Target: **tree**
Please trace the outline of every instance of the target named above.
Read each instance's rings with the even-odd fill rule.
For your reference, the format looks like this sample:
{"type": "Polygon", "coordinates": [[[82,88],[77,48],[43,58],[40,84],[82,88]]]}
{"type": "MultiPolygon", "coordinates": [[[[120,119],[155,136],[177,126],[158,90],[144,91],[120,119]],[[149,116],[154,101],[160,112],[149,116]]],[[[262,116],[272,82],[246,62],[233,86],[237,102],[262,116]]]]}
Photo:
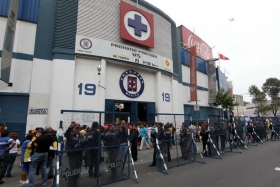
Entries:
{"type": "Polygon", "coordinates": [[[233,111],[234,107],[239,105],[239,103],[235,101],[235,98],[230,96],[229,93],[230,92],[224,92],[223,88],[222,90],[221,88],[217,93],[215,100],[215,104],[214,102],[213,106],[220,106],[224,109],[226,109],[230,111],[232,115],[233,113],[234,115],[233,111]]]}
{"type": "Polygon", "coordinates": [[[256,85],[252,85],[250,86],[248,91],[250,96],[253,97],[253,102],[256,106],[255,112],[259,118],[260,116],[260,114],[266,114],[267,111],[271,109],[269,108],[271,107],[263,105],[262,102],[266,100],[266,94],[265,92],[260,90],[256,85]]]}
{"type": "Polygon", "coordinates": [[[279,80],[276,78],[268,78],[265,83],[264,83],[262,88],[267,95],[271,98],[271,109],[274,116],[278,115],[277,114],[277,112],[280,106],[279,96],[280,92],[280,80],[279,80]]]}

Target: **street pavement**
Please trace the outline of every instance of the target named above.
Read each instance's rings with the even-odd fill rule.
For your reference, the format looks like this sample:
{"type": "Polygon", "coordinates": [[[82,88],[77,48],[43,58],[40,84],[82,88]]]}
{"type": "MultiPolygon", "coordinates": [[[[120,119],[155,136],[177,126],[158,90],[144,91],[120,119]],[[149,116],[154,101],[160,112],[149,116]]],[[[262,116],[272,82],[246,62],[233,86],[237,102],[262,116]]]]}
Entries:
{"type": "MultiPolygon", "coordinates": [[[[129,179],[109,185],[107,186],[122,187],[132,187],[163,186],[183,187],[187,186],[192,187],[200,187],[204,186],[211,187],[262,187],[275,187],[280,185],[280,171],[274,169],[280,166],[279,158],[280,154],[280,141],[269,141],[257,146],[249,146],[248,149],[241,149],[242,153],[232,152],[222,155],[222,159],[220,159],[209,157],[203,157],[206,164],[200,163],[192,163],[168,169],[168,175],[158,171],[156,167],[149,167],[152,161],[153,149],[144,149],[138,152],[138,160],[135,164],[139,181],[139,183],[129,179]]],[[[18,158],[12,172],[13,177],[9,178],[4,178],[5,183],[0,186],[14,187],[19,186],[20,174],[20,169],[18,166],[18,158]]],[[[176,153],[180,154],[180,151],[174,145],[172,149],[172,159],[174,159],[176,153]]],[[[40,180],[41,176],[36,176],[36,186],[40,186],[40,180]]],[[[201,151],[201,142],[196,142],[201,151]]],[[[131,177],[136,178],[132,169],[131,173],[131,177]]],[[[51,186],[52,181],[48,181],[46,186],[51,186]]],[[[86,173],[86,169],[83,167],[83,173],[86,173]]],[[[200,155],[197,155],[197,158],[201,159],[200,155]]]]}

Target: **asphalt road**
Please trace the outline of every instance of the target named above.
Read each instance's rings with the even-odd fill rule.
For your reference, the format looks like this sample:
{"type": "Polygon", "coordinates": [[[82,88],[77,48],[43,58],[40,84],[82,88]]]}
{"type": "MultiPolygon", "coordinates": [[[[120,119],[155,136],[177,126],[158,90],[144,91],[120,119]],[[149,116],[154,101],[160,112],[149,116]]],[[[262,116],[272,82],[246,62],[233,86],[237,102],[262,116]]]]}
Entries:
{"type": "MultiPolygon", "coordinates": [[[[224,155],[222,159],[219,159],[204,157],[206,164],[198,163],[193,163],[169,169],[169,174],[160,173],[155,167],[148,167],[152,160],[153,149],[144,149],[138,153],[138,160],[136,163],[136,167],[139,180],[139,183],[136,183],[132,180],[126,180],[109,185],[107,186],[118,187],[140,187],[159,186],[186,187],[184,186],[193,187],[201,187],[203,186],[212,187],[275,187],[280,186],[280,171],[276,171],[275,168],[280,167],[280,141],[269,141],[257,146],[249,146],[248,150],[242,149],[242,153],[228,153],[224,155]]],[[[0,186],[13,187],[19,186],[19,182],[20,168],[18,167],[16,161],[12,174],[15,176],[11,178],[4,178],[5,183],[0,186]]],[[[88,181],[87,170],[83,168],[83,177],[81,177],[81,181],[86,181],[88,181]]],[[[40,186],[40,176],[36,176],[37,186],[40,186]]],[[[47,186],[51,186],[51,181],[48,181],[47,186]]],[[[133,171],[131,173],[131,177],[135,177],[133,171]]],[[[82,185],[84,187],[91,186],[86,182],[86,186],[82,185]]],[[[199,149],[201,147],[201,143],[198,143],[199,149]]],[[[101,178],[101,180],[106,176],[104,174],[101,178]]]]}
{"type": "Polygon", "coordinates": [[[207,156],[205,159],[206,164],[194,163],[170,169],[168,175],[157,171],[155,168],[151,168],[146,164],[141,164],[137,165],[137,169],[139,178],[139,182],[138,184],[131,180],[124,181],[110,185],[108,186],[121,187],[133,186],[138,187],[159,186],[186,187],[184,186],[193,187],[201,187],[203,186],[212,187],[275,187],[280,186],[280,171],[276,171],[275,168],[280,166],[280,141],[269,141],[257,146],[251,146],[246,150],[242,150],[242,153],[228,153],[224,155],[222,159],[208,158],[207,156]]]}

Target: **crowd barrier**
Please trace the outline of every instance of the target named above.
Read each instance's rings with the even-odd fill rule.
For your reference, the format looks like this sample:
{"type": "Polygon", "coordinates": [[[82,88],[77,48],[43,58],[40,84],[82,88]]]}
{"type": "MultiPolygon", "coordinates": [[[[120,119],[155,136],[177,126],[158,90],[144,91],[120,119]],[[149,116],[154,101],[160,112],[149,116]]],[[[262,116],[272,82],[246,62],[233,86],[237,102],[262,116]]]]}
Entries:
{"type": "MultiPolygon", "coordinates": [[[[54,182],[54,186],[77,187],[102,186],[128,179],[132,179],[139,183],[135,166],[132,158],[130,144],[113,145],[103,144],[101,132],[99,137],[100,144],[96,147],[87,147],[68,150],[58,150],[57,159],[56,177],[54,182]],[[93,176],[91,176],[91,171],[93,171],[93,176]]],[[[160,134],[161,129],[156,128],[156,142],[154,146],[154,152],[156,160],[156,167],[158,171],[168,174],[170,168],[176,167],[196,162],[205,164],[204,157],[206,155],[201,148],[203,144],[199,133],[189,125],[191,121],[186,114],[163,114],[157,113],[155,116],[155,122],[159,122],[163,123],[164,137],[160,134]],[[172,124],[173,128],[169,125],[172,124]]],[[[233,152],[241,153],[241,149],[247,149],[248,146],[257,145],[262,142],[269,140],[270,132],[265,122],[268,118],[251,118],[254,128],[253,133],[249,133],[246,128],[247,121],[241,118],[233,117],[234,127],[234,133],[230,128],[228,123],[221,118],[212,116],[211,121],[209,119],[199,120],[208,124],[207,156],[215,158],[222,158],[226,153],[233,152]]],[[[78,122],[82,125],[91,125],[92,121],[97,121],[101,124],[107,123],[112,120],[124,121],[129,122],[130,118],[129,113],[111,113],[91,111],[62,111],[62,116],[61,127],[65,132],[72,120],[78,122]]],[[[280,130],[279,119],[269,118],[273,125],[273,131],[278,135],[280,130]]],[[[63,145],[62,135],[58,144],[63,145]]],[[[275,135],[274,141],[280,138],[275,135]]],[[[101,125],[98,130],[102,132],[101,125]]],[[[128,129],[128,139],[130,134],[128,129]]]]}
{"type": "Polygon", "coordinates": [[[129,147],[126,145],[117,146],[105,146],[72,150],[66,150],[62,151],[60,155],[62,163],[61,164],[59,176],[59,186],[62,187],[97,186],[101,186],[114,183],[123,180],[131,178],[131,171],[135,170],[131,163],[131,156],[129,152],[129,147]]]}

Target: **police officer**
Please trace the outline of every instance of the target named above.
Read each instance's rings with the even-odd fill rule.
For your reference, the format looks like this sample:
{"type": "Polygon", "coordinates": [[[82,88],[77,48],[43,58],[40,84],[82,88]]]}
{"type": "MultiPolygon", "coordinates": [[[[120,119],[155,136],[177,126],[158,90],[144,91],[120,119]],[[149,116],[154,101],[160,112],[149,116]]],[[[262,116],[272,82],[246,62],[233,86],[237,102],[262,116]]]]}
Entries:
{"type": "MultiPolygon", "coordinates": [[[[99,122],[94,121],[92,124],[92,126],[89,132],[86,133],[86,138],[88,139],[88,143],[89,149],[88,148],[89,160],[89,169],[88,171],[89,177],[94,177],[95,179],[98,175],[98,168],[99,167],[98,160],[98,156],[100,156],[101,152],[99,152],[100,144],[100,140],[102,139],[101,134],[100,132],[99,134],[98,123],[99,122]],[[94,168],[94,173],[93,170],[93,166],[94,168]]],[[[100,177],[102,175],[100,174],[99,174],[100,177]]]]}
{"type": "Polygon", "coordinates": [[[220,128],[220,134],[221,148],[221,152],[223,155],[225,150],[226,140],[227,128],[226,123],[222,122],[220,128]]]}
{"type": "Polygon", "coordinates": [[[70,127],[69,127],[65,133],[65,137],[67,141],[66,144],[65,150],[66,150],[70,151],[67,153],[69,162],[70,171],[71,175],[69,176],[68,177],[68,181],[67,186],[70,187],[77,187],[78,185],[77,183],[79,178],[82,164],[82,158],[85,153],[85,152],[81,150],[81,149],[86,147],[87,141],[82,134],[79,133],[80,129],[81,129],[80,124],[76,123],[71,123],[70,127]],[[77,149],[79,150],[74,150],[77,149]]]}
{"type": "Polygon", "coordinates": [[[163,127],[164,126],[163,123],[157,123],[156,126],[157,124],[158,131],[155,137],[154,138],[154,146],[153,159],[152,164],[149,165],[149,167],[157,166],[156,165],[157,162],[156,161],[157,150],[156,139],[158,139],[158,143],[160,147],[162,147],[163,139],[164,141],[165,133],[163,127]]]}
{"type": "MultiPolygon", "coordinates": [[[[208,131],[206,122],[204,122],[201,128],[201,132],[200,133],[202,137],[203,151],[203,152],[205,155],[206,157],[207,155],[206,147],[208,140],[208,131]]],[[[209,145],[208,143],[208,147],[209,155],[211,155],[209,145]]]]}
{"type": "Polygon", "coordinates": [[[187,134],[188,133],[187,130],[186,126],[183,124],[182,124],[179,136],[180,136],[180,144],[182,156],[182,158],[186,159],[188,155],[189,147],[188,139],[187,134]]]}
{"type": "Polygon", "coordinates": [[[104,139],[106,148],[108,155],[108,166],[111,170],[111,175],[110,179],[112,180],[116,179],[118,170],[117,171],[118,167],[122,167],[119,165],[120,157],[119,149],[120,147],[120,132],[116,127],[116,123],[113,123],[108,125],[109,127],[109,131],[105,134],[104,139]]]}
{"type": "Polygon", "coordinates": [[[168,162],[172,161],[171,160],[170,150],[171,142],[171,131],[169,129],[169,123],[167,123],[166,125],[165,123],[164,129],[165,133],[164,142],[168,145],[166,146],[167,148],[167,156],[166,154],[168,162]]]}
{"type": "Polygon", "coordinates": [[[122,157],[126,162],[127,160],[128,146],[127,144],[128,140],[127,125],[124,120],[122,122],[117,124],[119,128],[118,129],[120,136],[120,149],[122,156],[122,157]]]}
{"type": "Polygon", "coordinates": [[[138,154],[137,145],[138,140],[139,132],[137,128],[137,125],[133,124],[133,128],[131,132],[130,140],[131,148],[131,152],[133,161],[136,162],[138,158],[137,159],[138,154]]]}

